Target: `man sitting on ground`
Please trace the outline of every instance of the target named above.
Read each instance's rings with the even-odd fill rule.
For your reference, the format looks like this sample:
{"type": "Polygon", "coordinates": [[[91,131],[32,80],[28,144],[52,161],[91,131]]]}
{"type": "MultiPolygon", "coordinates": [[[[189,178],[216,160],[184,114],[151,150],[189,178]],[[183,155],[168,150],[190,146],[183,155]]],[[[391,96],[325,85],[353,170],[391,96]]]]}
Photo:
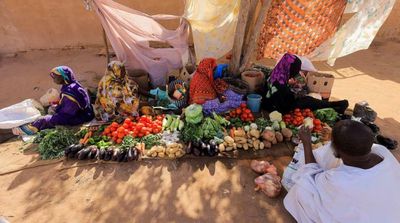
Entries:
{"type": "Polygon", "coordinates": [[[400,222],[400,164],[395,158],[385,147],[378,145],[373,145],[374,139],[372,131],[362,123],[349,120],[337,122],[332,131],[332,141],[331,146],[335,157],[340,158],[341,164],[334,168],[325,171],[316,161],[311,146],[311,135],[310,130],[303,127],[299,132],[299,136],[304,145],[305,163],[293,176],[295,184],[289,191],[284,200],[285,207],[298,222],[386,222],[400,222]]]}

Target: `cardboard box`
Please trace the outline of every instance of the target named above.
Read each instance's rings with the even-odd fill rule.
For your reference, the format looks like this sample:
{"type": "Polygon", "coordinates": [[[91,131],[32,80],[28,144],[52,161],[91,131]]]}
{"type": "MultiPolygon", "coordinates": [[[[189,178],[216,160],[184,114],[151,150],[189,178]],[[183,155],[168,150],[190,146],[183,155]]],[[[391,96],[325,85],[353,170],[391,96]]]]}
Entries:
{"type": "Polygon", "coordinates": [[[333,85],[334,81],[334,76],[330,74],[316,73],[312,72],[307,75],[307,88],[308,86],[310,92],[317,93],[321,95],[323,99],[329,99],[333,85]]]}

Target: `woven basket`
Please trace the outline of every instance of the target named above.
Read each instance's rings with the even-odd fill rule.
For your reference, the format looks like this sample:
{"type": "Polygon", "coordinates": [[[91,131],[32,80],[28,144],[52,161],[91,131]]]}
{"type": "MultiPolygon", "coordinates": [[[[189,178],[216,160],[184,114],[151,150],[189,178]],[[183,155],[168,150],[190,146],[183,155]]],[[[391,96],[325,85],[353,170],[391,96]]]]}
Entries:
{"type": "Polygon", "coordinates": [[[265,20],[258,42],[259,49],[257,59],[263,58],[263,57],[276,59],[281,55],[288,52],[293,54],[302,55],[307,55],[312,52],[325,41],[335,33],[340,23],[346,4],[347,0],[272,0],[271,5],[265,20]]]}
{"type": "Polygon", "coordinates": [[[248,84],[244,81],[240,79],[236,78],[228,77],[226,77],[222,79],[229,84],[229,89],[230,89],[235,92],[239,94],[245,95],[246,94],[249,92],[249,88],[248,84]]]}

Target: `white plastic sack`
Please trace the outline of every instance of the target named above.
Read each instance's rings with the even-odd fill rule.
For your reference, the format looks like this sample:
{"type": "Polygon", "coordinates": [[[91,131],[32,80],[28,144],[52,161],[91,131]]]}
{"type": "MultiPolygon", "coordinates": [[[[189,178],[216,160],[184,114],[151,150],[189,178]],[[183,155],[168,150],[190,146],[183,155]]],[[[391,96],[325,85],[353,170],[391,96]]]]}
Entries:
{"type": "Polygon", "coordinates": [[[40,110],[44,110],[40,103],[32,99],[28,99],[21,102],[8,107],[4,108],[0,110],[0,129],[11,129],[34,121],[41,116],[40,110]]]}

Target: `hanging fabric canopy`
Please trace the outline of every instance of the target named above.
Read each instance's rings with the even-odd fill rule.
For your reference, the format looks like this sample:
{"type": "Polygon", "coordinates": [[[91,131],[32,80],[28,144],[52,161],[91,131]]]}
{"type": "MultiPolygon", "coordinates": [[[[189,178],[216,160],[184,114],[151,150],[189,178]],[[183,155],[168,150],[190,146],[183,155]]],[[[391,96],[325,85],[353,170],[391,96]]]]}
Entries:
{"type": "Polygon", "coordinates": [[[271,7],[269,10],[262,33],[258,41],[259,47],[257,58],[277,58],[287,52],[305,56],[314,61],[322,61],[327,60],[329,65],[333,65],[336,59],[364,49],[368,49],[380,28],[388,17],[394,5],[395,0],[367,0],[361,1],[339,0],[272,0],[271,7]],[[338,28],[343,13],[355,13],[348,21],[338,28]]]}
{"type": "Polygon", "coordinates": [[[333,65],[336,59],[364,49],[368,49],[374,39],[380,28],[386,20],[392,10],[396,0],[366,0],[362,1],[348,1],[346,8],[345,13],[355,13],[344,25],[339,28],[335,35],[327,40],[308,56],[310,59],[317,61],[322,61],[327,60],[329,65],[333,65]]]}
{"type": "Polygon", "coordinates": [[[222,57],[232,49],[233,43],[238,17],[240,4],[240,0],[185,0],[185,10],[184,17],[190,22],[192,30],[194,45],[197,59],[197,63],[204,58],[218,58],[222,57]]]}
{"type": "Polygon", "coordinates": [[[93,7],[100,19],[102,25],[113,48],[119,60],[123,62],[128,69],[142,69],[147,71],[150,75],[152,83],[156,86],[165,84],[166,78],[166,74],[173,69],[179,69],[187,62],[188,54],[188,41],[189,25],[187,21],[178,16],[166,15],[155,15],[151,16],[141,12],[131,9],[112,0],[93,0],[93,7]],[[180,26],[175,30],[169,30],[159,24],[156,20],[170,20],[172,19],[180,19],[180,26]],[[174,48],[154,48],[150,47],[149,41],[155,41],[167,43],[174,48]]]}

